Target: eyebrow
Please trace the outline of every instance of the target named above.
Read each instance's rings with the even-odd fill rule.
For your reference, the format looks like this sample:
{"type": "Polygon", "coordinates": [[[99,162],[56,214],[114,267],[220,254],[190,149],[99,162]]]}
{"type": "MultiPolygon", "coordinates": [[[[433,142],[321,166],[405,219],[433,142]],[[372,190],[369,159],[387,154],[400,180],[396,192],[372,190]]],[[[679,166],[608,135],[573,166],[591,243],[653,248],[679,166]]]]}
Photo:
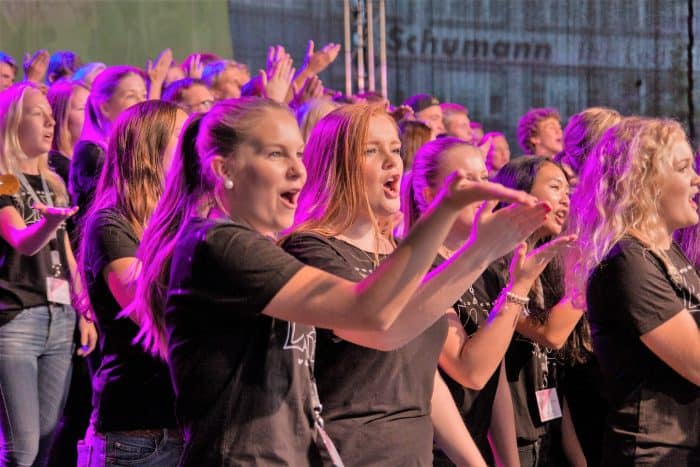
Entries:
{"type": "MultiPolygon", "coordinates": [[[[381,144],[382,142],[383,141],[377,140],[368,140],[366,144],[381,144]]],[[[393,145],[396,144],[400,145],[401,143],[399,139],[393,139],[395,140],[391,140],[391,141],[389,144],[393,145]]]]}

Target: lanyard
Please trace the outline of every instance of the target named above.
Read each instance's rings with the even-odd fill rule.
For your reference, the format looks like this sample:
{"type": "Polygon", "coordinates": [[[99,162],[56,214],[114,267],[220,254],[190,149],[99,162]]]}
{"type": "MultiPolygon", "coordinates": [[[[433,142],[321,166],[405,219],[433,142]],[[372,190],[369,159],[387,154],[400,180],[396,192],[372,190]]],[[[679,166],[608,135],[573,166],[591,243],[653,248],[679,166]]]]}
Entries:
{"type": "Polygon", "coordinates": [[[332,440],[325,430],[324,427],[324,422],[321,416],[322,409],[322,405],[318,394],[318,390],[312,375],[310,375],[311,391],[311,395],[313,408],[314,424],[320,436],[324,446],[330,457],[333,467],[344,467],[343,462],[332,440]]]}
{"type": "MultiPolygon", "coordinates": [[[[61,276],[62,266],[58,249],[58,244],[56,235],[54,234],[49,241],[51,265],[51,272],[54,278],[61,276]]],[[[36,203],[43,203],[23,173],[17,171],[15,174],[23,188],[36,203]]],[[[46,204],[52,208],[54,205],[53,200],[44,176],[41,173],[40,176],[42,187],[46,200],[46,204]]]]}
{"type": "MultiPolygon", "coordinates": [[[[14,173],[25,190],[35,202],[43,204],[23,173],[19,172],[14,173]]],[[[51,207],[55,206],[54,205],[51,194],[49,190],[46,182],[44,176],[40,174],[40,178],[42,183],[42,188],[46,197],[46,204],[51,207]]]]}

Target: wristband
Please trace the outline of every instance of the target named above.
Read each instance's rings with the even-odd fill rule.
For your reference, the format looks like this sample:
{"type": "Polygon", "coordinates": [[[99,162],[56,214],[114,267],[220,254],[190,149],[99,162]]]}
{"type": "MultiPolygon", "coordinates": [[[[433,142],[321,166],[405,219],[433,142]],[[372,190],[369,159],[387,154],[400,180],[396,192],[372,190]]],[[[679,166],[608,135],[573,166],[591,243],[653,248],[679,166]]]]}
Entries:
{"type": "Polygon", "coordinates": [[[506,302],[513,303],[522,306],[522,312],[526,317],[530,317],[530,312],[528,307],[530,299],[527,297],[520,296],[509,291],[506,291],[505,298],[506,302]]]}

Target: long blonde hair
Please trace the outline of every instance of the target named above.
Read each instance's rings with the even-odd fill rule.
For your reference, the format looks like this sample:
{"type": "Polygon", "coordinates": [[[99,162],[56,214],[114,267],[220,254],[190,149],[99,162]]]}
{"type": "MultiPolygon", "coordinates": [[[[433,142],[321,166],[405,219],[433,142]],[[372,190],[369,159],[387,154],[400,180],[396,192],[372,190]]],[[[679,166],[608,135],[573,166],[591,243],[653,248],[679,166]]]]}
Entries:
{"type": "Polygon", "coordinates": [[[567,282],[568,292],[578,306],[584,306],[586,285],[591,273],[621,238],[627,235],[635,237],[661,258],[666,256],[659,246],[667,234],[660,219],[658,202],[664,175],[670,164],[668,153],[674,143],[687,140],[680,123],[672,120],[629,117],[609,129],[596,146],[583,167],[580,184],[572,197],[570,221],[570,230],[578,235],[577,248],[571,253],[567,266],[567,282]]]}
{"type": "MultiPolygon", "coordinates": [[[[19,162],[27,160],[28,156],[23,152],[19,139],[19,127],[22,116],[23,102],[26,91],[30,89],[40,92],[37,86],[30,83],[17,83],[0,93],[0,174],[13,174],[19,171],[19,162]]],[[[59,206],[66,206],[68,202],[67,190],[63,181],[57,174],[50,170],[48,163],[48,153],[39,156],[38,164],[40,173],[44,178],[55,195],[54,203],[59,206]]]]}

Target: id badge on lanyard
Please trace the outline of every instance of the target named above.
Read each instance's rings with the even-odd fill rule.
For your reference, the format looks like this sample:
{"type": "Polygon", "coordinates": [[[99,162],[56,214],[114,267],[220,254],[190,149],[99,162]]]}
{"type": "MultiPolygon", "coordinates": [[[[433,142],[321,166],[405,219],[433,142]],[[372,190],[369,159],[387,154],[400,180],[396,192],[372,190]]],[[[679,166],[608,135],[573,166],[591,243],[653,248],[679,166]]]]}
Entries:
{"type": "MultiPolygon", "coordinates": [[[[50,275],[46,277],[46,286],[47,300],[52,303],[67,305],[71,305],[70,288],[69,282],[65,279],[60,277],[63,268],[58,247],[58,241],[55,233],[49,241],[50,257],[51,264],[50,275]]],[[[42,203],[35,191],[26,178],[20,171],[15,174],[24,189],[36,203],[42,203]]],[[[51,195],[43,175],[41,176],[42,187],[46,197],[46,204],[53,208],[54,205],[51,195]]]]}
{"type": "Polygon", "coordinates": [[[543,377],[542,382],[544,389],[536,390],[535,394],[537,402],[540,419],[542,423],[558,418],[562,417],[561,405],[558,399],[556,388],[547,388],[548,384],[548,376],[549,372],[546,353],[535,343],[535,351],[538,362],[543,377]]]}

